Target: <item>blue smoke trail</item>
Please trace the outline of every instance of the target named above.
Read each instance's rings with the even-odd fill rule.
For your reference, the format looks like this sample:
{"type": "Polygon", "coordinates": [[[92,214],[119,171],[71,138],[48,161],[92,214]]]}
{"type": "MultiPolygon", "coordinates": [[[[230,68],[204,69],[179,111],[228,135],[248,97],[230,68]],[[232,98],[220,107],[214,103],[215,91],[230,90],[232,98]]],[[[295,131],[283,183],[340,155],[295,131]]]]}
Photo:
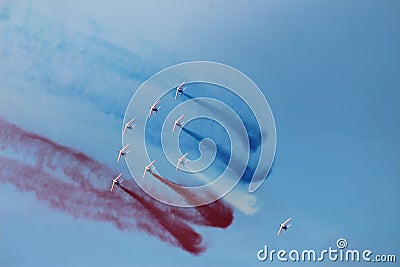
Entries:
{"type": "MultiPolygon", "coordinates": [[[[227,166],[231,157],[230,156],[230,151],[228,151],[224,148],[217,144],[216,143],[217,149],[216,159],[223,163],[227,166]]],[[[186,132],[188,135],[197,141],[199,142],[207,137],[200,135],[197,133],[191,130],[186,127],[182,127],[182,131],[186,132]]],[[[247,165],[243,174],[241,178],[247,181],[251,180],[254,174],[254,170],[253,170],[247,165]]],[[[236,164],[233,162],[234,163],[230,165],[232,169],[236,171],[236,172],[240,172],[242,171],[236,168],[235,169],[236,164]]]]}
{"type": "MultiPolygon", "coordinates": [[[[239,115],[240,116],[242,120],[248,134],[248,135],[250,150],[252,152],[256,151],[260,146],[262,141],[260,133],[257,126],[252,125],[244,119],[239,115]]],[[[214,106],[208,103],[189,94],[185,92],[181,94],[183,95],[189,99],[209,110],[215,114],[217,113],[221,113],[222,111],[214,106]]]]}

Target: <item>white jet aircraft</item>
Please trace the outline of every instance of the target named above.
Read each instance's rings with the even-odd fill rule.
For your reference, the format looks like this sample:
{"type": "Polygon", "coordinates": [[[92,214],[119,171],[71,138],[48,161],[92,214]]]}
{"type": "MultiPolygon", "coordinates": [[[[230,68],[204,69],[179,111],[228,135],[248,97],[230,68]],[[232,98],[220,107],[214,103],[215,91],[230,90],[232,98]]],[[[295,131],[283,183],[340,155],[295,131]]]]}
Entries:
{"type": "Polygon", "coordinates": [[[122,174],[121,172],[116,178],[112,180],[112,184],[111,189],[110,191],[112,192],[114,188],[115,185],[120,186],[120,184],[125,180],[117,181],[121,178],[122,174]]]}
{"type": "Polygon", "coordinates": [[[154,159],[150,164],[143,168],[146,170],[144,171],[143,178],[145,177],[146,173],[147,172],[152,173],[155,169],[155,167],[153,165],[155,161],[154,159]]]}
{"type": "Polygon", "coordinates": [[[181,121],[184,116],[185,115],[181,115],[178,119],[174,121],[174,124],[172,132],[173,133],[177,126],[182,128],[184,123],[185,122],[181,121]]]}
{"type": "Polygon", "coordinates": [[[125,151],[129,145],[128,143],[126,146],[119,150],[118,151],[119,153],[117,161],[118,163],[120,160],[121,156],[125,156],[124,157],[129,153],[129,151],[125,151]]]}
{"type": "Polygon", "coordinates": [[[176,170],[178,170],[180,164],[184,165],[186,163],[187,159],[186,156],[190,153],[188,153],[184,154],[180,159],[179,157],[178,162],[176,166],[176,170]]]}
{"type": "Polygon", "coordinates": [[[158,107],[157,106],[160,102],[161,100],[160,99],[158,100],[151,106],[150,105],[149,117],[151,117],[153,111],[157,113],[158,111],[161,107],[162,106],[158,107]]]}
{"type": "Polygon", "coordinates": [[[281,224],[280,225],[279,231],[278,233],[278,237],[283,229],[286,233],[286,230],[292,225],[288,224],[292,219],[293,218],[290,218],[288,219],[284,222],[281,224]]]}
{"type": "Polygon", "coordinates": [[[134,118],[132,119],[127,123],[124,123],[124,127],[123,134],[124,135],[127,129],[132,130],[135,125],[134,123],[133,125],[133,121],[136,119],[134,118]]]}
{"type": "Polygon", "coordinates": [[[186,89],[186,87],[184,88],[182,88],[185,83],[185,81],[181,83],[176,89],[175,99],[177,99],[177,98],[180,92],[181,96],[182,95],[186,89]]]}

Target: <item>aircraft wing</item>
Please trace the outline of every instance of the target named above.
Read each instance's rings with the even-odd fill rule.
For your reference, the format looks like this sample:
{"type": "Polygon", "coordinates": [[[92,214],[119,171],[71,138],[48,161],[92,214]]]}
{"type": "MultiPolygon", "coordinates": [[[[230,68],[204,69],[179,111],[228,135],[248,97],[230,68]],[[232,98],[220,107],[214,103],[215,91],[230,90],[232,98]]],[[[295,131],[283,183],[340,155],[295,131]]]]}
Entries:
{"type": "Polygon", "coordinates": [[[182,160],[186,158],[186,156],[190,153],[185,153],[180,159],[182,160]]]}
{"type": "Polygon", "coordinates": [[[146,168],[145,168],[143,176],[143,179],[145,177],[147,170],[146,168]]]}
{"type": "Polygon", "coordinates": [[[119,162],[122,154],[122,152],[120,150],[118,157],[117,162],[119,162]]]}
{"type": "Polygon", "coordinates": [[[110,191],[112,192],[114,188],[115,184],[115,182],[113,180],[112,186],[110,191]]]}
{"type": "Polygon", "coordinates": [[[175,99],[177,99],[179,92],[179,86],[176,90],[175,99]]]}
{"type": "Polygon", "coordinates": [[[177,120],[177,122],[180,122],[184,116],[185,115],[181,115],[177,120]]]}
{"type": "Polygon", "coordinates": [[[292,218],[290,218],[286,220],[283,224],[285,225],[289,222],[290,222],[292,218]]]}
{"type": "Polygon", "coordinates": [[[113,181],[113,182],[117,182],[122,175],[122,173],[120,173],[113,181]]]}
{"type": "Polygon", "coordinates": [[[152,167],[155,161],[154,159],[146,168],[150,169],[150,167],[152,167]]]}
{"type": "Polygon", "coordinates": [[[155,107],[159,104],[161,100],[160,99],[158,100],[154,103],[152,107],[155,107]]]}
{"type": "Polygon", "coordinates": [[[173,133],[176,128],[177,124],[175,121],[172,132],[173,133]]]}
{"type": "Polygon", "coordinates": [[[281,225],[280,228],[278,232],[278,236],[279,236],[283,228],[282,227],[281,225]]]}
{"type": "Polygon", "coordinates": [[[128,127],[128,124],[127,124],[124,126],[123,135],[125,135],[125,133],[128,127]]]}
{"type": "Polygon", "coordinates": [[[177,165],[176,164],[176,169],[177,171],[181,162],[181,160],[179,158],[177,165]]]}
{"type": "Polygon", "coordinates": [[[186,154],[184,154],[180,159],[179,157],[178,162],[176,166],[176,170],[178,170],[179,166],[185,159],[188,154],[187,152],[186,154]]]}
{"type": "Polygon", "coordinates": [[[185,83],[185,81],[183,81],[177,88],[178,90],[182,88],[182,87],[185,83]]]}
{"type": "Polygon", "coordinates": [[[125,151],[125,150],[129,145],[128,143],[126,146],[121,149],[121,151],[125,151]]]}

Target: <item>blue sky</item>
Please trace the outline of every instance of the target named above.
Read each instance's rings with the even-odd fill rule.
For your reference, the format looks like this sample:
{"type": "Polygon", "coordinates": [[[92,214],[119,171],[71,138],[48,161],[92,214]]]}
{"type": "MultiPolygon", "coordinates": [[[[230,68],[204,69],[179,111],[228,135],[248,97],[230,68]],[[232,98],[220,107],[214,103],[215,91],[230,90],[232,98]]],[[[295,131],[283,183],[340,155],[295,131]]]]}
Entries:
{"type": "Polygon", "coordinates": [[[83,3],[41,0],[34,3],[12,1],[0,3],[0,116],[26,129],[46,136],[62,144],[81,150],[117,170],[122,169],[115,161],[115,150],[120,144],[120,126],[129,100],[136,88],[154,73],[176,63],[195,60],[210,60],[230,65],[246,73],[263,91],[272,109],[276,124],[278,141],[273,173],[257,193],[258,213],[248,216],[235,209],[235,222],[226,230],[199,228],[209,244],[209,250],[196,257],[140,232],[121,232],[111,225],[82,219],[77,220],[36,200],[32,194],[20,192],[9,184],[0,184],[0,266],[100,266],[138,264],[145,266],[208,265],[233,266],[255,266],[275,263],[258,263],[255,253],[266,244],[275,249],[323,249],[334,245],[338,237],[346,237],[351,248],[370,249],[375,252],[400,255],[398,243],[400,232],[395,226],[398,219],[400,160],[399,90],[400,4],[396,1],[255,1],[251,3],[239,1],[234,4],[229,1],[175,1],[171,4],[154,1],[146,4],[128,1],[87,1],[83,3]],[[293,227],[286,235],[276,238],[279,222],[293,216],[293,227]]]}

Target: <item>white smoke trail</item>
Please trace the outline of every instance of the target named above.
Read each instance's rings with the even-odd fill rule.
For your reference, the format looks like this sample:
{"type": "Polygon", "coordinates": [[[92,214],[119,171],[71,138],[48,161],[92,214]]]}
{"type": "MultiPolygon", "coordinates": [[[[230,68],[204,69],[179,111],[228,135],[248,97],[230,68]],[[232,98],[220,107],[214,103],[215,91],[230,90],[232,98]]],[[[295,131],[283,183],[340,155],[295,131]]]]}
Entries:
{"type": "MultiPolygon", "coordinates": [[[[257,212],[258,208],[256,204],[257,204],[257,198],[253,195],[252,195],[247,191],[246,187],[238,183],[228,194],[223,197],[223,199],[246,215],[251,215],[257,212]]],[[[207,184],[211,182],[212,180],[206,176],[196,172],[195,176],[207,184]]],[[[220,194],[225,190],[216,186],[213,186],[212,189],[215,193],[220,194]]]]}

